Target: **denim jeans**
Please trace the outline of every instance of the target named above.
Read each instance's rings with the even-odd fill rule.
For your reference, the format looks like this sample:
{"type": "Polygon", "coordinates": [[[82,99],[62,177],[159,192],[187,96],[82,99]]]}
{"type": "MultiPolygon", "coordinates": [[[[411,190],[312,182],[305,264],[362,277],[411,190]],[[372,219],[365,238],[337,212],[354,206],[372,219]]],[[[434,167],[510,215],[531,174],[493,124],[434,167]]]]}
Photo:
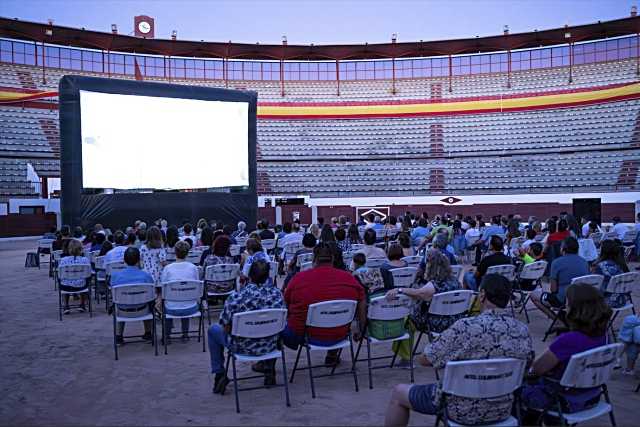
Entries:
{"type": "Polygon", "coordinates": [[[478,285],[475,275],[474,277],[474,273],[469,271],[464,274],[463,282],[466,284],[469,289],[474,291],[478,291],[478,285]]]}
{"type": "Polygon", "coordinates": [[[211,362],[211,373],[215,374],[218,373],[222,373],[225,371],[224,364],[224,348],[228,348],[229,344],[229,336],[221,325],[215,324],[208,329],[208,344],[211,362]]]}

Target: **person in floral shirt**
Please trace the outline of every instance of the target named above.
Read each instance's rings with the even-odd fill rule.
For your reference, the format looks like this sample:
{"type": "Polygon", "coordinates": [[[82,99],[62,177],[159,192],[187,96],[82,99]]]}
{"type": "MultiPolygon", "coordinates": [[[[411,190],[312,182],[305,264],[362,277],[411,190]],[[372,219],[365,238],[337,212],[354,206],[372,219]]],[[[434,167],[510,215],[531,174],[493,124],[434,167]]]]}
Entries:
{"type": "Polygon", "coordinates": [[[141,264],[142,269],[150,275],[154,279],[154,283],[159,283],[162,270],[166,262],[166,251],[163,246],[162,234],[159,228],[155,226],[151,226],[147,232],[146,240],[145,244],[141,246],[140,250],[141,264]]]}
{"type": "MultiPolygon", "coordinates": [[[[460,319],[442,333],[438,339],[426,346],[424,353],[417,358],[417,362],[425,366],[431,365],[438,370],[443,369],[449,361],[477,360],[496,358],[510,358],[525,359],[529,365],[534,355],[531,338],[527,326],[513,317],[505,309],[511,296],[511,286],[506,278],[495,274],[484,275],[480,288],[479,299],[482,304],[482,312],[479,316],[460,319]]],[[[410,410],[431,415],[437,415],[441,409],[441,384],[417,385],[400,384],[395,387],[386,413],[385,426],[403,426],[408,424],[410,410]]],[[[457,423],[468,425],[487,424],[503,421],[510,416],[513,400],[512,394],[485,400],[451,396],[447,398],[448,417],[457,423]]]]}
{"type": "Polygon", "coordinates": [[[607,292],[606,289],[609,283],[610,279],[614,276],[628,272],[629,270],[624,259],[624,250],[619,240],[604,240],[601,245],[600,257],[594,264],[592,268],[593,273],[605,276],[601,287],[601,291],[604,296],[607,303],[611,308],[619,308],[630,302],[631,296],[626,294],[620,294],[607,292]]]}
{"type": "MultiPolygon", "coordinates": [[[[212,325],[208,331],[208,342],[211,361],[211,372],[215,375],[213,393],[223,393],[229,381],[226,375],[224,365],[224,348],[226,347],[233,352],[253,356],[260,356],[276,350],[278,337],[252,338],[230,338],[233,314],[263,309],[284,308],[284,301],[282,293],[277,287],[268,285],[270,266],[269,262],[262,260],[254,260],[248,273],[249,277],[248,284],[239,291],[233,292],[226,300],[220,318],[220,323],[212,325]]],[[[265,385],[275,385],[275,360],[265,361],[265,385]]]]}

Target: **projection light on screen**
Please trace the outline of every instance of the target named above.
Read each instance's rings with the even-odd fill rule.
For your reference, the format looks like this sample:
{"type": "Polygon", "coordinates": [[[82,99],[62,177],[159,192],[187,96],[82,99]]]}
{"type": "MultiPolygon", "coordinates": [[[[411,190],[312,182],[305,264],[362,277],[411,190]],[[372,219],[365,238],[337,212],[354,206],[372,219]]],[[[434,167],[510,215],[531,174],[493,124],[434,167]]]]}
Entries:
{"type": "Polygon", "coordinates": [[[248,103],[114,94],[85,91],[80,90],[83,188],[141,189],[189,189],[249,186],[248,123],[248,103]]]}

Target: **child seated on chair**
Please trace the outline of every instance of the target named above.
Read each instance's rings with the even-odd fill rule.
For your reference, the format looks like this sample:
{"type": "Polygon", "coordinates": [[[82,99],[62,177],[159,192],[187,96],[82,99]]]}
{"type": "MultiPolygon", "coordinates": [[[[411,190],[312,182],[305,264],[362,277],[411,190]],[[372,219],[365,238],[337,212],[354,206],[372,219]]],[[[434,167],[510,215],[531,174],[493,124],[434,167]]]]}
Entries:
{"type": "Polygon", "coordinates": [[[627,361],[626,366],[622,372],[627,375],[633,375],[636,361],[640,352],[640,317],[634,314],[628,316],[624,319],[619,333],[618,338],[625,346],[624,350],[626,354],[627,361]]]}
{"type": "MultiPolygon", "coordinates": [[[[526,265],[539,261],[544,259],[543,246],[538,242],[534,242],[529,245],[527,250],[523,252],[520,256],[520,260],[526,265]]],[[[531,291],[536,290],[537,284],[534,280],[530,279],[520,279],[518,283],[520,290],[527,291],[531,291]]]]}

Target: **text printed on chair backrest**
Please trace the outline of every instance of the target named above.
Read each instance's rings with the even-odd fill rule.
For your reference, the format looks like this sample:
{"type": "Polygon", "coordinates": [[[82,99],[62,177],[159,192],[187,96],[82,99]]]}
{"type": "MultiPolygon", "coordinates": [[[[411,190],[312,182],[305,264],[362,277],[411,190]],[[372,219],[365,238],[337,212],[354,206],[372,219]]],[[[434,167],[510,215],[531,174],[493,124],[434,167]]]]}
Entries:
{"type": "Polygon", "coordinates": [[[149,302],[155,301],[156,296],[155,291],[155,286],[152,284],[128,284],[126,285],[118,285],[113,287],[112,290],[113,302],[117,304],[143,304],[149,302]]]}
{"type": "Polygon", "coordinates": [[[640,272],[627,272],[629,273],[624,273],[613,276],[609,281],[606,291],[612,293],[620,294],[624,294],[632,292],[634,287],[637,287],[640,282],[640,272]]]}
{"type": "Polygon", "coordinates": [[[58,267],[58,276],[60,280],[76,280],[85,279],[89,278],[92,274],[91,264],[73,264],[71,265],[66,265],[58,267]]]}
{"type": "Polygon", "coordinates": [[[539,279],[543,276],[547,266],[547,261],[537,261],[532,263],[531,263],[524,266],[520,274],[520,278],[522,279],[535,280],[539,279]]]}
{"type": "Polygon", "coordinates": [[[379,268],[388,260],[385,258],[370,258],[366,260],[366,267],[373,268],[379,268]]]}
{"type": "Polygon", "coordinates": [[[487,274],[497,274],[502,276],[506,278],[511,281],[514,277],[515,271],[515,266],[510,264],[506,264],[502,265],[491,266],[487,268],[487,274]]]}
{"type": "Polygon", "coordinates": [[[354,318],[357,302],[352,300],[332,300],[309,305],[308,310],[306,324],[307,326],[325,328],[332,328],[346,325],[351,323],[354,318]]]}
{"type": "Polygon", "coordinates": [[[260,338],[273,336],[279,333],[285,328],[286,323],[287,309],[264,309],[239,313],[235,313],[233,317],[231,335],[244,338],[260,338]]]}
{"type": "Polygon", "coordinates": [[[404,267],[402,268],[397,268],[389,270],[393,278],[393,287],[411,287],[414,283],[416,279],[418,269],[414,267],[404,267]]]}
{"type": "Polygon", "coordinates": [[[168,301],[197,301],[203,296],[203,281],[192,281],[174,281],[162,283],[162,298],[168,301]]]}
{"type": "Polygon", "coordinates": [[[235,280],[239,276],[240,268],[239,264],[218,264],[208,266],[205,271],[205,280],[213,282],[221,282],[235,280]]]}
{"type": "Polygon", "coordinates": [[[399,294],[392,300],[387,299],[386,296],[382,296],[371,299],[368,306],[368,318],[374,320],[392,320],[403,319],[411,313],[412,301],[408,296],[399,294]]]}
{"type": "Polygon", "coordinates": [[[525,360],[509,358],[503,359],[492,359],[448,362],[445,369],[442,385],[443,392],[456,396],[479,399],[496,397],[512,393],[521,386],[525,368],[525,360]]]}
{"type": "Polygon", "coordinates": [[[571,284],[585,284],[590,285],[595,287],[599,287],[603,284],[604,276],[595,274],[590,274],[592,275],[587,275],[574,278],[571,280],[571,284]]]}
{"type": "Polygon", "coordinates": [[[568,363],[561,380],[561,385],[572,388],[587,388],[596,387],[606,383],[610,377],[616,364],[617,360],[620,356],[624,347],[622,343],[616,343],[595,348],[572,356],[568,363]]]}
{"type": "Polygon", "coordinates": [[[473,291],[467,290],[461,290],[459,291],[452,291],[435,294],[432,298],[429,308],[429,314],[448,316],[457,315],[467,312],[470,307],[472,299],[474,295],[473,291]]]}

